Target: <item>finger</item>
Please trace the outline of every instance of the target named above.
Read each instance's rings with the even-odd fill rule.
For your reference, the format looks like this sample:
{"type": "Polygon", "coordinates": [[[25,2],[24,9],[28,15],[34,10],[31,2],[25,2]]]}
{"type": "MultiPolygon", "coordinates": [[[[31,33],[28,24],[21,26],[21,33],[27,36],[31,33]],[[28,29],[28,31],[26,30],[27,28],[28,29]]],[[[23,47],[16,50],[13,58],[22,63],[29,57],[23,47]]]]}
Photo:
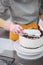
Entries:
{"type": "Polygon", "coordinates": [[[19,25],[17,25],[20,30],[23,30],[23,28],[19,25]]]}
{"type": "Polygon", "coordinates": [[[18,33],[22,32],[21,31],[19,27],[17,27],[17,28],[18,33]]]}
{"type": "Polygon", "coordinates": [[[13,29],[14,34],[18,34],[18,32],[16,28],[14,31],[13,29]]]}
{"type": "Polygon", "coordinates": [[[19,32],[20,34],[23,33],[23,29],[22,31],[19,27],[19,32]]]}
{"type": "Polygon", "coordinates": [[[20,33],[23,33],[23,28],[22,27],[18,27],[20,31],[20,33]]]}
{"type": "Polygon", "coordinates": [[[16,35],[17,34],[22,33],[22,32],[19,28],[18,26],[14,31],[16,35]]]}

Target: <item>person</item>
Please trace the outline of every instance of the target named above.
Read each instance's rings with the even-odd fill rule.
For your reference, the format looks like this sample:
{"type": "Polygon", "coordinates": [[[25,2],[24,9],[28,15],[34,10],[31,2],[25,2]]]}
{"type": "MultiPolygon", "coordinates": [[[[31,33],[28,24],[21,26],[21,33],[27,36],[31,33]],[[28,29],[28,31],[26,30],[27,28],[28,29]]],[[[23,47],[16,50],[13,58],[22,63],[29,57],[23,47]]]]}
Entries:
{"type": "Polygon", "coordinates": [[[37,26],[37,21],[36,20],[38,18],[39,15],[39,8],[40,8],[40,0],[0,0],[0,24],[3,28],[10,30],[11,32],[10,32],[10,39],[12,39],[12,40],[17,40],[19,38],[18,35],[19,33],[23,32],[23,29],[27,29],[27,28],[37,28],[38,26],[37,26]],[[12,19],[10,23],[6,22],[5,20],[2,19],[6,18],[6,16],[8,16],[8,9],[10,11],[10,17],[11,17],[11,19],[12,19]],[[5,17],[3,18],[3,17],[5,17]],[[14,22],[12,23],[12,22],[14,22]],[[7,14],[6,13],[7,13],[7,14]],[[14,23],[14,24],[13,23],[14,23]],[[15,34],[16,33],[16,34],[15,34]]]}

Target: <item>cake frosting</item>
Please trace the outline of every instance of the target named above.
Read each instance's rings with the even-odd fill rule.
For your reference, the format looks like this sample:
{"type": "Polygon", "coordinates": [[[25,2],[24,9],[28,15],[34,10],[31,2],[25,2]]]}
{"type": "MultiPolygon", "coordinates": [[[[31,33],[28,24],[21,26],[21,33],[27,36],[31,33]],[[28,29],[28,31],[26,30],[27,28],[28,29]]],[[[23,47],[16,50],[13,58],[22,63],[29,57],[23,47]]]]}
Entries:
{"type": "Polygon", "coordinates": [[[31,36],[40,37],[41,33],[38,29],[26,29],[23,31],[25,35],[25,33],[29,36],[31,36]]]}
{"type": "Polygon", "coordinates": [[[29,49],[34,48],[32,49],[37,48],[38,48],[42,46],[43,44],[43,31],[42,31],[39,29],[25,29],[23,34],[20,34],[19,37],[19,44],[24,47],[27,48],[31,48],[29,49]]]}

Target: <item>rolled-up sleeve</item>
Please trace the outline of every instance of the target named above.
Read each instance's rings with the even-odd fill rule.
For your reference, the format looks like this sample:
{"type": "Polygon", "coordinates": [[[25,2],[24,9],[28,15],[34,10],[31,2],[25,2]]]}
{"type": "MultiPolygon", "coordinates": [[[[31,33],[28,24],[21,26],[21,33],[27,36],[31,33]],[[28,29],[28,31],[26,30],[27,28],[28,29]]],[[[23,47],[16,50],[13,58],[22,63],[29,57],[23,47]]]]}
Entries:
{"type": "Polygon", "coordinates": [[[10,1],[6,0],[0,0],[0,18],[7,19],[10,17],[10,14],[8,13],[9,9],[9,3],[8,2],[10,1]]]}

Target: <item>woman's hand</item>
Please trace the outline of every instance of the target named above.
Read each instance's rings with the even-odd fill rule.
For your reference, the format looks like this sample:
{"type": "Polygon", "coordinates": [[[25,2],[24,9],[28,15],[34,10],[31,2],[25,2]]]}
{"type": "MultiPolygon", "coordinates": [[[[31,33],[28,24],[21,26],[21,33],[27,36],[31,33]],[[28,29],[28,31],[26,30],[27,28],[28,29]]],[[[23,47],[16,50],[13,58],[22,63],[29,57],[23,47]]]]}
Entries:
{"type": "Polygon", "coordinates": [[[9,24],[7,28],[8,30],[13,32],[14,34],[18,34],[23,32],[23,28],[19,25],[17,24],[13,24],[12,22],[10,23],[9,24]]]}

